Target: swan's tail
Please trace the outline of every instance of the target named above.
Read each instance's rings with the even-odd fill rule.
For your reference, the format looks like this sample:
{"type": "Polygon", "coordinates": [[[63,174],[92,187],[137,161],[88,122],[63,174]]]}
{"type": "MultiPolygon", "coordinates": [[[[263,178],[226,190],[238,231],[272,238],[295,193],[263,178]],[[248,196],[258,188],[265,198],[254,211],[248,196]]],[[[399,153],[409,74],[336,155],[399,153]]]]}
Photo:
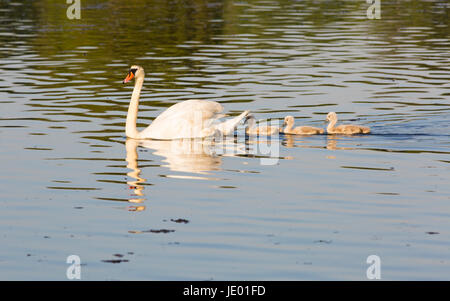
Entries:
{"type": "Polygon", "coordinates": [[[234,118],[228,120],[222,123],[218,124],[217,129],[224,135],[229,135],[232,133],[233,133],[240,121],[247,117],[247,115],[251,112],[247,110],[246,110],[238,116],[234,118]]]}

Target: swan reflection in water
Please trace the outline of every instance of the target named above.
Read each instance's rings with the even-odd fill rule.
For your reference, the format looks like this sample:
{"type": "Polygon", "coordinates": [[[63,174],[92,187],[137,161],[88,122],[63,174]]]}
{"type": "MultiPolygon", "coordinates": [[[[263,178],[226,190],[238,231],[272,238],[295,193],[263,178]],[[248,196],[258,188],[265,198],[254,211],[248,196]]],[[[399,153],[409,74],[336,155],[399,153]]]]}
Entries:
{"type": "MultiPolygon", "coordinates": [[[[145,199],[144,192],[143,194],[144,187],[140,184],[146,182],[146,180],[140,176],[141,171],[138,167],[137,161],[138,157],[137,151],[138,141],[131,139],[127,139],[126,144],[126,154],[127,168],[132,169],[127,174],[132,180],[127,181],[129,188],[133,190],[134,194],[133,197],[128,200],[130,203],[141,204],[145,199]]],[[[145,210],[145,205],[133,205],[128,207],[128,211],[141,211],[145,210]]]]}
{"type": "Polygon", "coordinates": [[[155,150],[152,154],[165,158],[161,160],[167,164],[161,166],[168,167],[171,171],[206,175],[210,171],[219,170],[222,162],[220,157],[216,155],[214,145],[203,139],[181,139],[177,140],[166,141],[160,140],[144,140],[140,141],[140,146],[149,149],[155,150]]]}
{"type": "MultiPolygon", "coordinates": [[[[234,138],[227,139],[215,142],[210,139],[188,139],[166,140],[138,140],[131,138],[127,138],[126,143],[126,155],[127,167],[132,170],[126,174],[132,179],[126,182],[133,191],[133,198],[129,198],[129,202],[139,204],[145,200],[144,189],[144,184],[146,180],[140,176],[141,170],[138,166],[138,147],[153,150],[153,154],[162,157],[163,167],[166,167],[175,174],[164,175],[164,177],[184,179],[218,180],[218,178],[211,177],[211,171],[216,171],[221,170],[222,161],[222,157],[227,156],[236,156],[256,154],[261,148],[256,147],[257,144],[267,144],[267,141],[252,140],[238,141],[234,138]]],[[[271,155],[279,153],[273,150],[274,147],[278,150],[279,142],[277,141],[270,144],[272,149],[269,148],[265,151],[270,151],[271,155]]],[[[130,210],[139,211],[145,209],[145,206],[140,205],[130,206],[130,210]]]]}
{"type": "Polygon", "coordinates": [[[328,135],[327,138],[327,143],[326,148],[330,150],[353,150],[356,148],[352,147],[338,146],[338,142],[341,145],[347,145],[353,141],[348,139],[351,139],[351,137],[340,137],[333,135],[328,135]]]}
{"type": "MultiPolygon", "coordinates": [[[[324,148],[322,145],[309,145],[304,143],[310,143],[314,137],[302,137],[291,135],[285,135],[283,138],[283,145],[288,148],[298,147],[303,148],[316,148],[320,149],[324,148]]],[[[338,146],[338,144],[342,145],[343,144],[348,143],[348,137],[337,136],[333,135],[326,135],[326,144],[325,149],[332,150],[351,150],[355,149],[351,147],[338,146]]]]}
{"type": "Polygon", "coordinates": [[[143,187],[139,184],[146,181],[138,175],[142,172],[138,167],[138,158],[137,147],[142,147],[147,149],[154,150],[153,154],[162,157],[163,166],[168,168],[172,171],[177,172],[196,174],[197,175],[166,175],[166,177],[177,178],[204,179],[212,179],[205,176],[211,171],[215,171],[220,170],[222,162],[221,157],[245,151],[245,147],[226,143],[215,144],[211,141],[207,139],[188,139],[166,140],[136,140],[129,137],[126,142],[126,146],[128,167],[133,170],[127,175],[136,180],[128,182],[129,186],[134,188],[135,195],[143,196],[143,187]]]}

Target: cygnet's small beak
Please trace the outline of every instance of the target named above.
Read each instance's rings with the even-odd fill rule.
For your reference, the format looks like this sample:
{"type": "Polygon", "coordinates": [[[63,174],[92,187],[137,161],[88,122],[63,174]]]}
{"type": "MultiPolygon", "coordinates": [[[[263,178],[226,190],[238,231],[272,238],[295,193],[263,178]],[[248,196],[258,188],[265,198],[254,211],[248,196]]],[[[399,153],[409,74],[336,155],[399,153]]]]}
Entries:
{"type": "Polygon", "coordinates": [[[134,76],[133,72],[130,71],[127,75],[127,76],[123,81],[124,84],[127,83],[134,78],[134,76]]]}

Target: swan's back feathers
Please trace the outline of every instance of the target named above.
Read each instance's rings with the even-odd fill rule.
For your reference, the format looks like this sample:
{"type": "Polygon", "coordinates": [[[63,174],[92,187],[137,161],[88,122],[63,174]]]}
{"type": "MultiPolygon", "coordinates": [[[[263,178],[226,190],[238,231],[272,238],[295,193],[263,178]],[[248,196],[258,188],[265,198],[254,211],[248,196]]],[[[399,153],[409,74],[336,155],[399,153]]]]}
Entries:
{"type": "Polygon", "coordinates": [[[171,119],[175,116],[178,118],[182,118],[186,116],[191,116],[195,112],[202,112],[202,116],[206,119],[214,118],[213,117],[223,111],[222,105],[217,102],[213,101],[201,100],[186,100],[173,105],[167,109],[156,118],[153,122],[157,122],[159,120],[163,120],[167,118],[171,119]]]}
{"type": "Polygon", "coordinates": [[[309,126],[299,126],[289,131],[284,133],[290,134],[309,135],[319,134],[323,134],[324,132],[324,130],[320,128],[309,126]]]}
{"type": "Polygon", "coordinates": [[[370,128],[362,126],[356,125],[340,125],[336,127],[335,127],[333,131],[333,133],[352,134],[353,134],[366,133],[364,134],[370,133],[370,128]]]}
{"type": "Polygon", "coordinates": [[[225,135],[234,130],[240,120],[246,116],[239,118],[243,114],[249,114],[245,112],[235,118],[219,123],[219,118],[224,117],[221,113],[223,109],[222,105],[215,101],[199,100],[188,100],[176,104],[168,108],[162,113],[145,129],[139,133],[140,138],[165,139],[192,138],[200,138],[214,135],[217,130],[222,131],[225,135]]]}

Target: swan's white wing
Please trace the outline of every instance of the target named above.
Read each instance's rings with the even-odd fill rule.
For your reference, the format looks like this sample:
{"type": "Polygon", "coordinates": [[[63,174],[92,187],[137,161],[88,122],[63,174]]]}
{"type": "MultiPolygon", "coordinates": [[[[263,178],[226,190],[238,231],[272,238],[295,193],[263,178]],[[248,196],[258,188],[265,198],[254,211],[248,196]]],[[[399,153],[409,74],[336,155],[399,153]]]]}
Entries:
{"type": "Polygon", "coordinates": [[[214,127],[213,125],[221,115],[219,114],[223,111],[223,107],[218,103],[213,101],[199,100],[188,100],[176,104],[168,108],[153,121],[151,125],[139,133],[139,138],[168,139],[205,137],[214,133],[214,127]]]}

